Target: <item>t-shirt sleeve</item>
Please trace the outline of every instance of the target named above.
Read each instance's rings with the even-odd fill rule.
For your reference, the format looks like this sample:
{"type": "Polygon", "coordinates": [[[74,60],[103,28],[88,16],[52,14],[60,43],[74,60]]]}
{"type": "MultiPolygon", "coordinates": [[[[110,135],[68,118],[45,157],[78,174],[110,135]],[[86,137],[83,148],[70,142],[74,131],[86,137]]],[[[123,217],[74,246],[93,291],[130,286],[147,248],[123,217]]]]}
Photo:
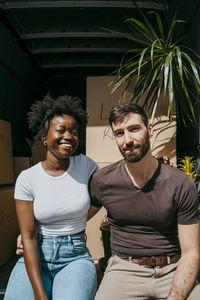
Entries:
{"type": "Polygon", "coordinates": [[[100,192],[99,183],[97,179],[97,174],[93,174],[90,179],[89,184],[89,191],[91,199],[91,205],[97,207],[102,207],[102,205],[100,199],[100,192]]]}
{"type": "Polygon", "coordinates": [[[18,177],[15,185],[15,189],[14,198],[17,200],[33,201],[34,197],[33,198],[33,193],[31,187],[31,185],[28,179],[28,177],[25,172],[22,171],[20,175],[18,177]]]}
{"type": "Polygon", "coordinates": [[[88,174],[88,178],[90,178],[94,172],[96,172],[99,168],[99,166],[95,163],[97,162],[95,162],[90,158],[86,156],[87,160],[87,166],[88,174]]]}
{"type": "Polygon", "coordinates": [[[192,179],[188,176],[186,176],[181,189],[180,194],[179,201],[177,205],[177,218],[178,224],[182,225],[186,225],[198,223],[199,221],[198,206],[198,202],[197,191],[196,186],[192,179]]]}

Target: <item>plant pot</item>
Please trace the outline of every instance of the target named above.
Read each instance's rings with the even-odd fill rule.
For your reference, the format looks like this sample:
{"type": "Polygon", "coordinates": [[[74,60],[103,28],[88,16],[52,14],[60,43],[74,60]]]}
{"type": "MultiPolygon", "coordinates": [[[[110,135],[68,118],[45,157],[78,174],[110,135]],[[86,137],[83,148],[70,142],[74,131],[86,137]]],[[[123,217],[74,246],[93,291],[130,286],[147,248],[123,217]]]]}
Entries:
{"type": "Polygon", "coordinates": [[[106,257],[101,257],[98,262],[99,269],[101,273],[105,273],[104,272],[107,266],[108,260],[109,259],[104,258],[106,257]]]}
{"type": "Polygon", "coordinates": [[[101,224],[100,229],[102,233],[102,240],[103,244],[104,252],[105,261],[109,261],[107,260],[111,257],[111,253],[110,238],[110,226],[109,222],[106,221],[101,224]]]}

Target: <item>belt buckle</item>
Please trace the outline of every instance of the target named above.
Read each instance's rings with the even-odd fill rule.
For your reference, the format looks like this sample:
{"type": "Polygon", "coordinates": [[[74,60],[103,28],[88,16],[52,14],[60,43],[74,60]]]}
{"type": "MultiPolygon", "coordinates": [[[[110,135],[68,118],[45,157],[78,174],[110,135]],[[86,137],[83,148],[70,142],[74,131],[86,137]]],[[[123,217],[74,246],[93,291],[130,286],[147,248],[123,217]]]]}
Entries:
{"type": "Polygon", "coordinates": [[[139,264],[142,265],[146,265],[148,267],[155,267],[156,265],[156,257],[154,256],[150,257],[144,257],[139,259],[139,264]]]}
{"type": "Polygon", "coordinates": [[[150,262],[151,267],[155,267],[156,265],[156,258],[157,257],[153,256],[151,258],[151,264],[150,262]]]}

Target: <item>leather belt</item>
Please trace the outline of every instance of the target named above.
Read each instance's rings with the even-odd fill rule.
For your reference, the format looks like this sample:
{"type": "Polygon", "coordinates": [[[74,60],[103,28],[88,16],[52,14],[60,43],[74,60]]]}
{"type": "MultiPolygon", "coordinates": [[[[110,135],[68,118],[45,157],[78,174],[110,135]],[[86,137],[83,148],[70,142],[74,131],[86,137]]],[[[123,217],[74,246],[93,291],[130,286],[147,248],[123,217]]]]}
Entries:
{"type": "Polygon", "coordinates": [[[140,265],[144,265],[149,267],[164,266],[168,265],[172,263],[176,263],[180,258],[181,256],[180,254],[176,254],[176,255],[169,257],[171,256],[154,256],[150,257],[132,258],[133,257],[125,258],[125,259],[133,262],[140,265]]]}

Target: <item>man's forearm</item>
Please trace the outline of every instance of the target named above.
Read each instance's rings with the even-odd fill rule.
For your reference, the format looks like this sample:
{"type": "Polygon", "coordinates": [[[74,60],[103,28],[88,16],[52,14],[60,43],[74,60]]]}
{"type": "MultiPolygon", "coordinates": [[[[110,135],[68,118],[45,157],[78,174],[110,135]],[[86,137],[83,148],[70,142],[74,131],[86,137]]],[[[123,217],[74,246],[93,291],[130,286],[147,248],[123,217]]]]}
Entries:
{"type": "Polygon", "coordinates": [[[90,206],[89,210],[88,211],[87,221],[89,221],[95,214],[96,216],[96,214],[101,208],[102,207],[98,207],[90,206]]]}
{"type": "Polygon", "coordinates": [[[199,267],[199,256],[197,255],[193,256],[185,255],[185,257],[182,257],[180,261],[177,269],[175,274],[171,290],[167,299],[168,300],[185,300],[192,289],[194,285],[197,278],[199,267]]]}

